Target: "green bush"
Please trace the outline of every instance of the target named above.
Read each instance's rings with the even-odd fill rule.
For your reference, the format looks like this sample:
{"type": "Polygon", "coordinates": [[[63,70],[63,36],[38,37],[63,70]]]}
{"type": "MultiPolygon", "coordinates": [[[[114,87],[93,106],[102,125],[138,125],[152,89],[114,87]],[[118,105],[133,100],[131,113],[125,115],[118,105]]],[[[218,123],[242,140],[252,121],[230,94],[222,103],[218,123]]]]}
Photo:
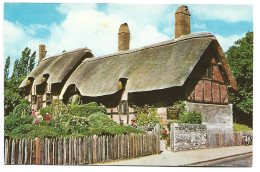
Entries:
{"type": "Polygon", "coordinates": [[[145,131],[129,126],[122,126],[117,124],[117,125],[114,126],[106,129],[106,132],[113,135],[114,134],[129,134],[133,133],[138,134],[144,134],[145,132],[145,131]]]}
{"type": "Polygon", "coordinates": [[[135,133],[136,134],[145,134],[145,131],[129,126],[122,126],[117,124],[109,128],[94,128],[85,132],[84,131],[84,135],[119,135],[135,133]]]}
{"type": "Polygon", "coordinates": [[[78,134],[83,133],[88,130],[88,122],[87,118],[83,117],[76,116],[72,116],[70,115],[67,121],[63,123],[63,130],[66,129],[67,129],[67,133],[70,134],[78,134]]]}
{"type": "Polygon", "coordinates": [[[245,125],[241,124],[233,123],[233,130],[234,132],[243,131],[252,131],[252,128],[249,127],[245,125]]]}
{"type": "Polygon", "coordinates": [[[89,126],[92,128],[105,128],[103,129],[111,127],[117,124],[114,120],[113,122],[113,119],[106,117],[108,116],[102,113],[95,113],[97,114],[93,114],[88,117],[89,126]]]}
{"type": "Polygon", "coordinates": [[[4,93],[4,116],[8,116],[13,110],[20,102],[21,96],[17,93],[12,90],[8,89],[5,88],[4,93]]]}
{"type": "Polygon", "coordinates": [[[197,111],[194,111],[190,112],[185,112],[182,114],[180,114],[180,120],[184,122],[182,123],[197,124],[201,124],[202,122],[202,116],[201,114],[196,112],[197,111]]]}
{"type": "Polygon", "coordinates": [[[176,109],[178,109],[179,119],[177,120],[170,121],[167,126],[170,131],[170,127],[171,123],[182,123],[197,124],[201,124],[202,122],[202,115],[199,113],[195,111],[191,112],[186,112],[185,107],[185,103],[182,101],[176,101],[173,105],[172,107],[176,109]]]}
{"type": "Polygon", "coordinates": [[[98,106],[98,104],[94,102],[89,103],[84,105],[71,105],[69,111],[70,114],[74,116],[78,116],[87,117],[91,115],[91,114],[100,113],[106,113],[106,108],[101,106],[98,106]]]}
{"type": "Polygon", "coordinates": [[[56,137],[60,136],[60,134],[57,129],[54,128],[49,126],[41,125],[29,124],[27,124],[19,126],[14,129],[9,133],[6,135],[12,138],[41,138],[52,137],[56,137]]]}
{"type": "Polygon", "coordinates": [[[162,121],[161,117],[157,115],[157,108],[155,108],[152,106],[144,105],[146,106],[142,107],[133,106],[136,119],[136,124],[139,126],[153,126],[153,127],[158,123],[160,124],[162,121]]]}
{"type": "Polygon", "coordinates": [[[22,100],[20,104],[19,104],[14,108],[13,112],[10,113],[9,116],[5,117],[4,120],[4,128],[5,134],[12,131],[15,128],[21,125],[28,124],[32,122],[32,121],[35,117],[31,115],[31,111],[30,106],[27,100],[22,100]]]}
{"type": "Polygon", "coordinates": [[[51,120],[57,121],[61,120],[59,118],[64,115],[70,114],[69,113],[69,107],[64,104],[61,100],[53,100],[50,106],[51,112],[50,110],[51,120]]]}
{"type": "Polygon", "coordinates": [[[40,110],[40,114],[44,119],[46,115],[46,113],[52,114],[51,113],[51,108],[47,106],[48,107],[41,108],[40,110]]]}
{"type": "Polygon", "coordinates": [[[171,127],[170,127],[172,123],[185,123],[183,121],[179,120],[170,120],[167,125],[168,130],[170,131],[171,129],[171,127]]]}

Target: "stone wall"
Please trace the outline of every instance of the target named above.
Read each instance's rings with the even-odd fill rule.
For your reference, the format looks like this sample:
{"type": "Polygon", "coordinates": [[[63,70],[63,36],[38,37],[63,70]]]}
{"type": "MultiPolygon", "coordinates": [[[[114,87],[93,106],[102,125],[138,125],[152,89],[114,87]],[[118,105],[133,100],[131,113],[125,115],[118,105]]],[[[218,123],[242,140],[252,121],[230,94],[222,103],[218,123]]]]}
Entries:
{"type": "Polygon", "coordinates": [[[233,132],[233,117],[232,104],[225,105],[207,104],[197,103],[187,102],[186,105],[186,110],[189,112],[194,111],[194,110],[202,114],[202,124],[206,125],[207,126],[207,130],[212,133],[213,132],[217,133],[222,132],[233,132]]]}
{"type": "Polygon", "coordinates": [[[183,124],[173,123],[175,124],[171,124],[171,150],[174,151],[194,150],[199,149],[205,149],[206,147],[206,142],[207,132],[206,125],[198,124],[183,124]]]}

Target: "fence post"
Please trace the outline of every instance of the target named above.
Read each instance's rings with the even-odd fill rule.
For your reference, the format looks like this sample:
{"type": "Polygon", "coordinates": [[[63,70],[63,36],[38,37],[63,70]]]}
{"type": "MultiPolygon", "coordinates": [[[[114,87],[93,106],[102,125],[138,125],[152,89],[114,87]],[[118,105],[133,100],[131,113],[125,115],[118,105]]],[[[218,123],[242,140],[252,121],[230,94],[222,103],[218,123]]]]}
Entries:
{"type": "Polygon", "coordinates": [[[170,128],[171,129],[170,132],[170,143],[171,151],[174,151],[174,123],[171,123],[170,128]]]}
{"type": "Polygon", "coordinates": [[[36,155],[35,154],[36,162],[35,162],[38,166],[39,162],[39,139],[37,138],[36,137],[35,141],[36,155]]]}

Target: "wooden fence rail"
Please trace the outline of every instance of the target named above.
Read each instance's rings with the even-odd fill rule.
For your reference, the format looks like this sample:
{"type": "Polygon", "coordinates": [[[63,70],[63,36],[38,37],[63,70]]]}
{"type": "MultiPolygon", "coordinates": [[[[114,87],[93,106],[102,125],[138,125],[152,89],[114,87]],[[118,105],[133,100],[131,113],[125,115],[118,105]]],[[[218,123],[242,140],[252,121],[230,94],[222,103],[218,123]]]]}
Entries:
{"type": "Polygon", "coordinates": [[[215,148],[222,147],[235,146],[250,145],[252,144],[253,136],[253,132],[247,131],[249,132],[245,132],[246,131],[242,132],[224,133],[207,133],[207,148],[215,148]]]}
{"type": "Polygon", "coordinates": [[[4,158],[5,164],[30,164],[53,165],[80,165],[97,163],[121,159],[128,159],[143,156],[160,153],[160,134],[148,134],[144,135],[138,134],[132,134],[130,135],[100,136],[83,137],[59,138],[30,139],[5,139],[5,147],[4,158]]]}

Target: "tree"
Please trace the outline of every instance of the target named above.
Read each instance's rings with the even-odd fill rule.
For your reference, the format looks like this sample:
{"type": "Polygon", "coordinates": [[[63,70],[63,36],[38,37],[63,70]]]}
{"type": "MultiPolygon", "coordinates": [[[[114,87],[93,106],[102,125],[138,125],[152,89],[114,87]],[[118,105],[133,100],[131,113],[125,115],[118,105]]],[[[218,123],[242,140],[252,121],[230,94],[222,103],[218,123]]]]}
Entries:
{"type": "Polygon", "coordinates": [[[230,66],[234,76],[237,82],[238,87],[238,91],[232,92],[230,98],[233,103],[234,117],[234,122],[243,123],[252,126],[253,101],[253,32],[248,32],[245,37],[236,41],[234,45],[227,50],[226,54],[227,60],[230,66]]]}
{"type": "Polygon", "coordinates": [[[15,64],[14,62],[14,67],[12,75],[11,79],[12,78],[19,78],[27,76],[32,70],[34,68],[35,64],[36,51],[35,53],[34,51],[31,55],[31,51],[27,46],[22,53],[22,57],[20,59],[16,59],[15,64]]]}
{"type": "Polygon", "coordinates": [[[4,74],[4,86],[6,86],[8,81],[9,75],[10,60],[10,56],[8,56],[5,63],[4,74]]]}
{"type": "Polygon", "coordinates": [[[4,108],[5,116],[8,116],[12,111],[21,101],[23,96],[20,91],[19,86],[24,79],[33,69],[35,65],[35,60],[36,54],[35,50],[31,55],[31,50],[27,47],[23,50],[22,54],[22,58],[18,59],[15,60],[13,69],[12,74],[10,78],[8,77],[9,73],[10,61],[10,56],[8,56],[5,63],[4,74],[4,84],[5,88],[4,93],[4,108]]]}

